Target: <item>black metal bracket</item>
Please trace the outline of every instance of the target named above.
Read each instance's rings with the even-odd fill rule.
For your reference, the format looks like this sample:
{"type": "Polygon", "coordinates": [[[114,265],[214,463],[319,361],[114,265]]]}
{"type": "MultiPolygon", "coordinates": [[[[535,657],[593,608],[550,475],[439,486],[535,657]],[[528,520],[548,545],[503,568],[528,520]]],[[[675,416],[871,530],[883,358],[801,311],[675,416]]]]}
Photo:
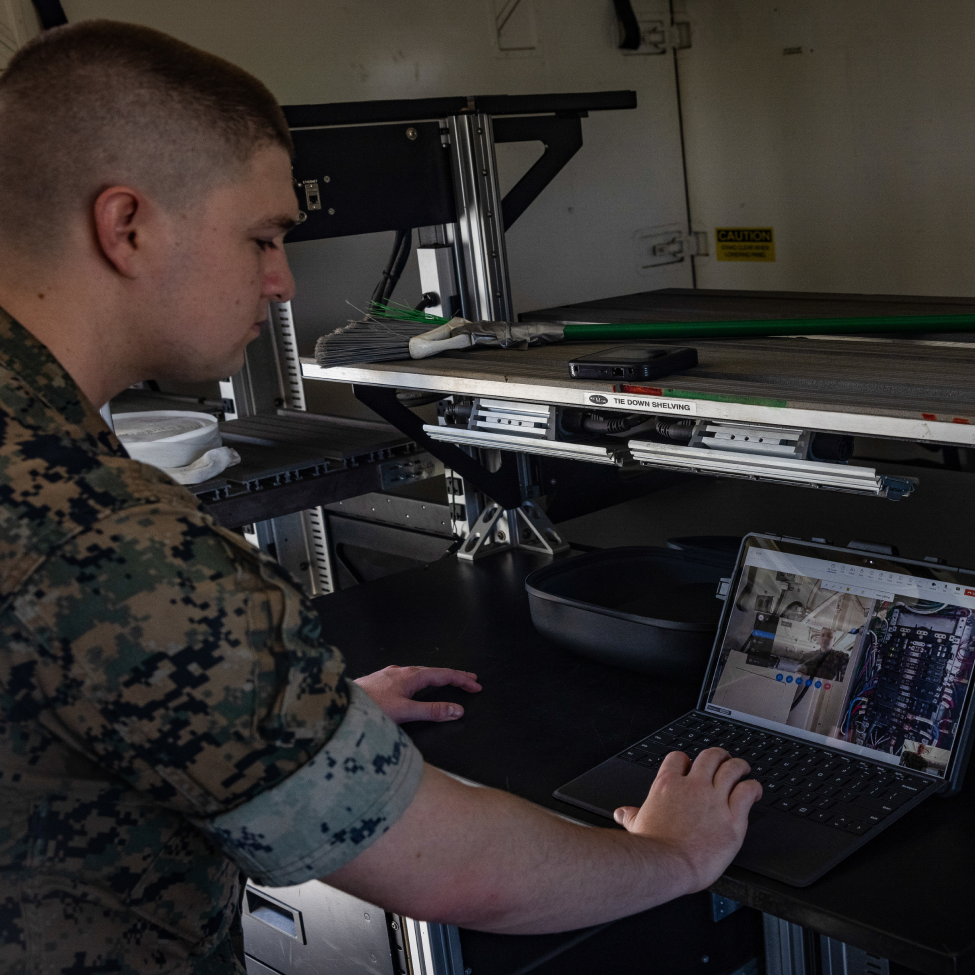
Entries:
{"type": "Polygon", "coordinates": [[[402,432],[420,447],[435,457],[492,500],[506,510],[518,508],[523,501],[515,464],[502,462],[502,466],[495,472],[490,471],[459,447],[452,444],[434,440],[424,432],[422,419],[401,403],[397,398],[395,388],[356,384],[352,384],[354,397],[402,432]]]}
{"type": "Polygon", "coordinates": [[[623,30],[623,37],[618,46],[622,49],[635,50],[639,49],[642,41],[639,23],[633,9],[631,0],[614,0],[614,7],[617,18],[623,30]]]}
{"type": "Polygon", "coordinates": [[[60,0],[33,0],[33,5],[37,13],[43,30],[59,26],[66,25],[68,21],[60,0]]]}
{"type": "Polygon", "coordinates": [[[450,161],[440,124],[444,118],[474,112],[492,115],[495,142],[542,141],[546,150],[502,200],[503,227],[507,231],[583,145],[581,119],[590,112],[636,108],[635,91],[601,92],[530,95],[497,95],[282,106],[295,142],[294,174],[305,220],[289,233],[289,242],[451,223],[456,219],[450,161]]]}
{"type": "Polygon", "coordinates": [[[281,106],[291,129],[299,128],[386,122],[413,122],[428,119],[434,120],[453,115],[476,112],[497,116],[564,112],[569,113],[609,110],[634,109],[637,105],[636,92],[628,90],[581,93],[559,93],[536,95],[508,95],[462,96],[419,99],[407,99],[281,106]]]}
{"type": "Polygon", "coordinates": [[[541,141],[546,150],[502,200],[503,225],[506,232],[583,145],[581,118],[584,113],[528,117],[500,117],[493,121],[495,143],[541,141]]]}
{"type": "Polygon", "coordinates": [[[292,132],[296,152],[293,167],[299,205],[307,218],[288,234],[288,242],[348,236],[453,222],[456,218],[450,158],[443,145],[438,121],[403,124],[359,125],[302,129],[292,132]]]}

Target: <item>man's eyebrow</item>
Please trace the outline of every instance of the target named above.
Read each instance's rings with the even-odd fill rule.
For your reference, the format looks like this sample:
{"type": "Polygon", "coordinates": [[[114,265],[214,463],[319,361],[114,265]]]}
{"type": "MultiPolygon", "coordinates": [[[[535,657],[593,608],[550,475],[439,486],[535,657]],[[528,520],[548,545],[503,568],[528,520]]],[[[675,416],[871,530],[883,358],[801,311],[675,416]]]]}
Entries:
{"type": "Polygon", "coordinates": [[[256,229],[261,230],[273,228],[285,234],[299,224],[299,220],[294,217],[286,215],[280,215],[261,222],[256,229]]]}
{"type": "Polygon", "coordinates": [[[284,231],[288,231],[298,225],[299,221],[296,217],[286,216],[286,215],[275,218],[273,224],[284,231]]]}

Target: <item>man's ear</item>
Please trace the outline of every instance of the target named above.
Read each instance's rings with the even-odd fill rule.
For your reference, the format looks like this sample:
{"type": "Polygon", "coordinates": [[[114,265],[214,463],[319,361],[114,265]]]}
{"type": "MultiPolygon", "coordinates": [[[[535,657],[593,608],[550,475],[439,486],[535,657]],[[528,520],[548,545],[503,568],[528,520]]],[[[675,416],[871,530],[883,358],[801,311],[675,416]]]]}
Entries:
{"type": "Polygon", "coordinates": [[[129,278],[138,277],[140,250],[143,246],[144,226],[150,207],[147,200],[137,190],[122,186],[114,186],[103,191],[96,199],[93,208],[94,227],[97,241],[104,257],[122,275],[129,278]]]}

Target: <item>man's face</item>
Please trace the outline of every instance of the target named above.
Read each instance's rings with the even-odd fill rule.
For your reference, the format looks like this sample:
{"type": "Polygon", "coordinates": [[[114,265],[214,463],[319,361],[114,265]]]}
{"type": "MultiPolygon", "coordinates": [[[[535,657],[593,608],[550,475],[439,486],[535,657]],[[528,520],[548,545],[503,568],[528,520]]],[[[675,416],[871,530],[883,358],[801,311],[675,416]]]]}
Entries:
{"type": "Polygon", "coordinates": [[[189,212],[168,217],[171,260],[167,260],[158,280],[159,303],[147,317],[155,321],[156,335],[141,337],[154,345],[145,357],[152,370],[146,378],[199,381],[230,376],[241,368],[247,343],[257,337],[268,316],[269,301],[290,301],[295,285],[284,254],[283,237],[298,218],[298,205],[292,186],[291,164],[286,152],[277,146],[258,149],[239,178],[210,192],[189,212]]]}

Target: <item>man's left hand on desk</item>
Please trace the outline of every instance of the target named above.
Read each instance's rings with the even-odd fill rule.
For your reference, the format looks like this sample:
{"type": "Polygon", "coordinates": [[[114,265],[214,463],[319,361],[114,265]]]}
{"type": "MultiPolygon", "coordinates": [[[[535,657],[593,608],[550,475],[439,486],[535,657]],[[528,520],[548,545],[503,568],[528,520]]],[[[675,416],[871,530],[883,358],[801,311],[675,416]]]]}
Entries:
{"type": "Polygon", "coordinates": [[[413,695],[428,687],[456,686],[473,693],[482,690],[475,674],[446,668],[420,667],[403,667],[392,665],[355,681],[384,712],[391,719],[398,724],[422,720],[442,722],[455,720],[463,716],[464,710],[461,705],[449,702],[422,702],[412,700],[413,695]]]}

